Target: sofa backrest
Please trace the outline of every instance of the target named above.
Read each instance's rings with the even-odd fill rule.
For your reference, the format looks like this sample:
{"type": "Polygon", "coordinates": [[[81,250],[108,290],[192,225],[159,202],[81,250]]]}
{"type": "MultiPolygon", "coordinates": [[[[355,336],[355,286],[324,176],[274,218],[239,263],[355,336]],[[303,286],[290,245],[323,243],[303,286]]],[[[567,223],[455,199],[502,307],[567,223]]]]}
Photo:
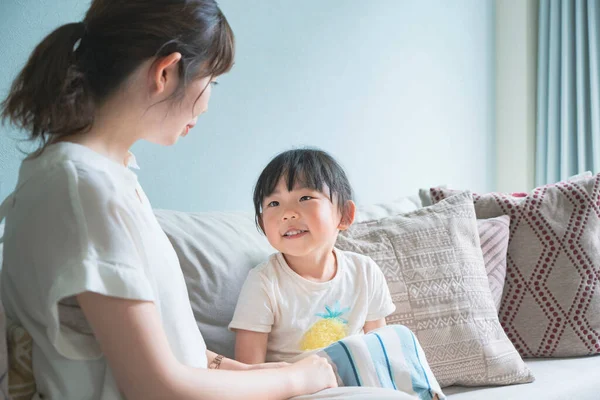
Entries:
{"type": "MultiPolygon", "coordinates": [[[[185,279],[192,307],[197,323],[209,349],[229,357],[234,356],[234,333],[229,331],[227,327],[232,318],[239,294],[249,270],[267,259],[275,250],[269,244],[265,236],[258,230],[252,213],[237,213],[215,212],[193,213],[164,210],[155,210],[156,217],[177,252],[185,279]]],[[[417,197],[399,199],[391,203],[358,207],[357,221],[372,220],[395,214],[413,211],[419,208],[417,197]]]]}

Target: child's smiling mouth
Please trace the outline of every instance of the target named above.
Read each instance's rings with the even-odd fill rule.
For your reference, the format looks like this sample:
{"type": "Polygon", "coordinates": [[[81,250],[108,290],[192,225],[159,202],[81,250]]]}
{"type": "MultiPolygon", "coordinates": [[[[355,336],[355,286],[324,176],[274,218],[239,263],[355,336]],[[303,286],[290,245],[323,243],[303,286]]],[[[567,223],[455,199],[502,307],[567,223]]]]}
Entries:
{"type": "Polygon", "coordinates": [[[285,234],[284,232],[283,237],[288,238],[297,238],[302,236],[307,233],[308,233],[308,230],[293,229],[289,229],[285,234]]]}

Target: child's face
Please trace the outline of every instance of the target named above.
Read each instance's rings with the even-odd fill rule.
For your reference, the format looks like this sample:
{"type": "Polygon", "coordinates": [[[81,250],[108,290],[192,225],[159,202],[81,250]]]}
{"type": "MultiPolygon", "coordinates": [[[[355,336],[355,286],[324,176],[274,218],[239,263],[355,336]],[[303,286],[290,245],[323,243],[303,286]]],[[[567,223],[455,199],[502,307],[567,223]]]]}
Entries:
{"type": "MultiPolygon", "coordinates": [[[[326,252],[331,251],[335,243],[340,226],[342,217],[337,205],[332,202],[326,194],[316,190],[304,188],[297,184],[292,191],[288,191],[285,179],[281,178],[274,192],[263,201],[262,224],[263,229],[271,245],[281,252],[289,256],[300,257],[315,254],[321,251],[326,252]]],[[[328,188],[324,188],[324,192],[328,192],[328,188]]]]}

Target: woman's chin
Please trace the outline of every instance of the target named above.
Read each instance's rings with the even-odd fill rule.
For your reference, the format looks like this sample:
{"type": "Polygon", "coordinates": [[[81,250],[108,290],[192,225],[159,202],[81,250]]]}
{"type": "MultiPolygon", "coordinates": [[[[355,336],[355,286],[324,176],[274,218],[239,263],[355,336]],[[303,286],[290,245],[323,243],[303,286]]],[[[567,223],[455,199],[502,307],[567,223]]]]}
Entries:
{"type": "Polygon", "coordinates": [[[180,133],[181,134],[166,136],[145,138],[145,140],[151,143],[163,146],[171,146],[177,143],[180,137],[183,137],[184,135],[180,133]]]}

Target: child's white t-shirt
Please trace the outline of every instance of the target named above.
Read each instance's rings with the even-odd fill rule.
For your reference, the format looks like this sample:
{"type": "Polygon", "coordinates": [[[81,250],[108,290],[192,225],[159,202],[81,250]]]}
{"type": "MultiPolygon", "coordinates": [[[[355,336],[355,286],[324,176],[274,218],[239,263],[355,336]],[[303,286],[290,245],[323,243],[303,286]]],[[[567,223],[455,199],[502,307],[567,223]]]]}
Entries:
{"type": "Polygon", "coordinates": [[[374,261],[365,255],[334,249],[337,261],[337,272],[332,280],[325,282],[314,282],[301,277],[289,267],[281,253],[273,254],[268,261],[256,267],[250,271],[241,291],[233,318],[228,328],[269,333],[266,361],[296,361],[316,349],[322,348],[343,337],[362,333],[365,322],[378,320],[387,316],[395,310],[384,275],[374,261]]]}
{"type": "Polygon", "coordinates": [[[173,353],[180,362],[191,367],[205,368],[207,364],[205,344],[194,319],[184,279],[176,253],[159,225],[134,173],[127,168],[81,145],[70,143],[59,143],[48,146],[39,157],[26,160],[21,166],[17,187],[3,207],[6,218],[4,245],[4,260],[1,279],[1,296],[8,316],[22,325],[33,337],[33,370],[40,398],[67,400],[95,399],[102,400],[119,400],[124,398],[119,392],[112,374],[74,296],[87,291],[119,298],[154,302],[173,353]]]}

